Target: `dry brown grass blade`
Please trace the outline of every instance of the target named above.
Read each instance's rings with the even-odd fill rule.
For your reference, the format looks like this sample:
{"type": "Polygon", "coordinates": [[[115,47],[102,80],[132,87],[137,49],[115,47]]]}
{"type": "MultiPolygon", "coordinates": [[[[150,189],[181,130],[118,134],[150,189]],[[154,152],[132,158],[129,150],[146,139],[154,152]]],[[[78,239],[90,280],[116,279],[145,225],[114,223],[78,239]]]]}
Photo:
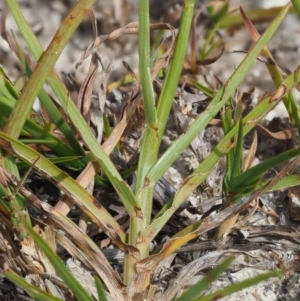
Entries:
{"type": "Polygon", "coordinates": [[[171,37],[171,41],[169,46],[162,56],[161,57],[156,59],[155,63],[151,72],[151,79],[154,80],[161,69],[166,68],[169,64],[169,62],[172,57],[175,47],[176,36],[176,32],[174,28],[171,26],[167,24],[164,25],[166,25],[168,30],[170,30],[171,34],[172,35],[167,35],[163,40],[161,44],[161,47],[163,43],[171,37]]]}
{"type": "Polygon", "coordinates": [[[252,164],[255,157],[256,149],[257,151],[258,139],[257,133],[256,129],[253,133],[252,141],[251,145],[249,149],[249,151],[245,159],[244,158],[243,167],[243,172],[244,172],[250,168],[252,164]]]}
{"type": "Polygon", "coordinates": [[[298,129],[296,128],[286,129],[275,133],[270,131],[266,128],[259,124],[256,126],[261,130],[266,133],[271,137],[278,140],[285,140],[294,139],[298,131],[298,129]]]}
{"type": "Polygon", "coordinates": [[[95,13],[96,12],[92,9],[90,9],[88,13],[92,26],[94,35],[95,40],[96,39],[98,35],[97,20],[95,13]]]}
{"type": "Polygon", "coordinates": [[[219,53],[214,56],[214,57],[203,60],[197,60],[197,65],[209,65],[215,63],[222,55],[225,49],[225,47],[222,47],[219,53]]]}
{"type": "MultiPolygon", "coordinates": [[[[125,287],[119,276],[117,272],[114,271],[107,260],[104,255],[95,248],[95,246],[91,245],[91,241],[88,236],[83,233],[80,229],[67,218],[61,215],[57,212],[49,205],[45,203],[40,204],[47,213],[55,223],[58,226],[72,237],[74,242],[83,252],[89,256],[90,260],[96,261],[93,267],[99,274],[107,286],[110,282],[109,289],[110,293],[117,288],[119,290],[125,287]]],[[[138,251],[132,247],[123,243],[120,238],[115,235],[114,243],[119,247],[124,250],[128,252],[136,253],[138,251]]]]}
{"type": "MultiPolygon", "coordinates": [[[[79,61],[76,65],[77,68],[91,53],[94,48],[98,46],[102,43],[107,40],[111,41],[116,39],[123,34],[136,34],[138,31],[138,22],[132,22],[123,27],[118,29],[107,35],[101,35],[96,38],[94,42],[89,45],[85,52],[81,57],[79,61]]],[[[167,30],[171,28],[171,26],[165,23],[155,23],[150,25],[151,30],[163,29],[167,30]]]]}
{"type": "Polygon", "coordinates": [[[98,62],[97,57],[95,53],[92,54],[92,55],[88,73],[82,85],[81,86],[78,96],[77,106],[79,110],[82,114],[87,123],[89,124],[90,118],[90,110],[92,98],[92,94],[94,85],[95,77],[97,73],[98,67],[98,62]]]}
{"type": "MultiPolygon", "coordinates": [[[[36,196],[22,186],[21,185],[19,192],[27,199],[30,204],[47,215],[47,221],[55,230],[57,235],[59,230],[61,230],[69,236],[75,244],[79,247],[81,251],[75,252],[71,246],[66,243],[64,246],[74,258],[85,261],[86,260],[91,264],[91,268],[95,270],[107,286],[112,294],[121,299],[116,300],[124,300],[121,293],[125,288],[125,286],[120,278],[119,274],[117,272],[113,271],[105,256],[101,253],[88,236],[81,231],[76,225],[48,204],[39,200],[36,196]],[[83,259],[83,255],[88,256],[88,259],[83,259]]],[[[115,238],[114,243],[122,249],[134,253],[138,252],[133,247],[123,244],[121,240],[116,233],[112,235],[115,238]]],[[[14,186],[18,186],[18,180],[11,174],[7,171],[3,169],[4,174],[10,184],[14,186]]],[[[25,241],[25,248],[23,253],[31,255],[33,254],[33,248],[29,241],[25,241]]],[[[36,273],[38,268],[40,273],[44,273],[44,263],[39,267],[37,260],[34,265],[28,266],[28,268],[35,270],[36,273]]],[[[18,261],[19,266],[24,266],[29,265],[30,261],[27,255],[18,261]]],[[[54,246],[53,236],[52,239],[46,239],[54,246]]],[[[40,223],[44,225],[45,221],[38,221],[40,223]]],[[[62,241],[61,235],[60,237],[60,241],[62,241]]]]}
{"type": "MultiPolygon", "coordinates": [[[[43,273],[56,274],[55,270],[48,259],[36,244],[31,236],[27,236],[21,243],[22,250],[21,248],[22,259],[25,260],[27,259],[27,265],[29,261],[32,271],[31,273],[36,273],[41,274],[43,273]]],[[[56,252],[56,247],[55,232],[50,227],[46,227],[42,230],[38,225],[34,225],[33,230],[38,233],[53,251],[56,252]]],[[[27,271],[30,269],[27,267],[27,271]]]]}
{"type": "MultiPolygon", "coordinates": [[[[62,217],[58,212],[56,215],[49,205],[41,202],[41,207],[50,209],[45,211],[50,213],[49,218],[52,222],[51,223],[54,227],[56,235],[57,241],[60,245],[66,249],[71,256],[96,272],[102,279],[107,286],[112,296],[118,300],[125,300],[125,286],[120,278],[119,274],[113,270],[107,260],[102,253],[97,250],[90,239],[86,235],[82,233],[78,227],[74,226],[74,224],[66,218],[62,217]],[[57,230],[62,230],[64,234],[68,232],[68,236],[73,240],[68,239],[62,232],[57,230]],[[76,244],[79,248],[75,247],[72,241],[76,244]]],[[[44,270],[39,272],[44,273],[44,270]]]]}
{"type": "Polygon", "coordinates": [[[140,83],[139,83],[137,75],[136,75],[127,62],[123,61],[123,63],[122,61],[123,65],[129,74],[133,79],[135,84],[136,84],[139,90],[141,87],[140,83]]]}
{"type": "Polygon", "coordinates": [[[109,138],[103,143],[102,147],[104,151],[108,154],[110,154],[117,144],[122,136],[123,133],[129,121],[136,110],[142,99],[142,93],[138,90],[128,102],[123,111],[122,117],[120,121],[117,125],[113,130],[109,138]]]}
{"type": "MultiPolygon", "coordinates": [[[[90,183],[92,179],[94,179],[95,174],[96,174],[98,169],[98,165],[94,162],[89,162],[85,168],[76,179],[76,180],[82,187],[86,188],[90,183]]],[[[74,205],[74,202],[66,195],[64,195],[60,201],[55,205],[55,210],[59,211],[62,214],[66,216],[70,211],[74,205]]]]}
{"type": "Polygon", "coordinates": [[[198,50],[198,46],[199,44],[197,34],[197,23],[202,12],[204,8],[204,6],[202,7],[196,11],[196,13],[194,17],[191,29],[191,57],[190,64],[192,71],[192,72],[194,75],[197,71],[197,59],[199,55],[198,50]]]}

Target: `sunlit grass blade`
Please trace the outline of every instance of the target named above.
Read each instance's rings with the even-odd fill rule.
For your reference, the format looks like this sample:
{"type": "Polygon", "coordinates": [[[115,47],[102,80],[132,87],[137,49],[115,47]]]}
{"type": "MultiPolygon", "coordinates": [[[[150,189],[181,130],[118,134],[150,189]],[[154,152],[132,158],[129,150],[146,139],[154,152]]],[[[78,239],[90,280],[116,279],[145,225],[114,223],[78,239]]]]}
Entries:
{"type": "Polygon", "coordinates": [[[271,272],[259,275],[249,279],[233,284],[215,292],[209,295],[197,298],[192,300],[193,301],[211,301],[228,296],[234,294],[234,293],[249,287],[252,286],[256,285],[262,282],[267,280],[272,277],[277,277],[282,276],[282,271],[280,270],[276,270],[271,272]]]}
{"type": "Polygon", "coordinates": [[[191,300],[196,297],[209,287],[212,283],[214,281],[224,272],[229,268],[231,264],[234,260],[234,257],[229,257],[216,267],[211,270],[205,277],[191,287],[180,297],[175,300],[176,301],[182,301],[191,300]]]}
{"type": "Polygon", "coordinates": [[[105,291],[102,284],[101,280],[97,277],[93,278],[95,279],[95,283],[97,290],[98,296],[98,300],[101,301],[108,301],[107,297],[106,296],[105,291]]]}
{"type": "Polygon", "coordinates": [[[29,283],[23,278],[16,274],[12,269],[5,267],[4,273],[5,277],[15,284],[18,287],[22,289],[27,292],[27,294],[31,297],[36,301],[61,301],[61,299],[53,296],[37,287],[29,283]]]}
{"type": "Polygon", "coordinates": [[[159,127],[158,132],[159,136],[159,140],[161,140],[170,112],[173,103],[173,99],[176,91],[178,82],[181,74],[183,64],[185,57],[188,44],[189,35],[192,22],[195,2],[195,0],[184,0],[184,6],[183,13],[181,19],[177,41],[174,53],[171,64],[168,70],[158,101],[157,111],[157,115],[159,127]]]}
{"type": "MultiPolygon", "coordinates": [[[[265,64],[270,74],[276,88],[280,86],[283,81],[283,77],[280,70],[278,68],[272,55],[266,45],[261,52],[262,56],[269,59],[273,63],[265,64]]],[[[300,121],[297,106],[294,99],[292,92],[290,92],[283,98],[283,102],[289,114],[292,123],[296,124],[300,132],[300,121]]],[[[245,13],[241,7],[240,8],[241,15],[246,26],[253,40],[255,41],[259,39],[260,35],[245,13]]]]}
{"type": "MultiPolygon", "coordinates": [[[[60,27],[45,53],[41,57],[38,64],[22,91],[18,101],[11,114],[5,128],[5,132],[15,138],[18,138],[28,115],[39,92],[46,81],[55,63],[66,44],[88,11],[92,6],[96,0],[79,0],[77,3],[69,13],[60,27]]],[[[6,1],[11,11],[15,11],[18,6],[16,1],[6,1]]]]}

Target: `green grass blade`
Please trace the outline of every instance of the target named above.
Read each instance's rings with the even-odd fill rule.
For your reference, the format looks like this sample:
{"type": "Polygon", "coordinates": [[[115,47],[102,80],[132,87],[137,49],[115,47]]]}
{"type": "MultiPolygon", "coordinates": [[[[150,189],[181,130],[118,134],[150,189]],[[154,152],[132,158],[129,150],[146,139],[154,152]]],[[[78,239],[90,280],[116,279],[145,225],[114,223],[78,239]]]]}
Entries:
{"type": "Polygon", "coordinates": [[[296,11],[299,16],[300,16],[300,4],[299,0],[291,0],[292,4],[296,11]]]}
{"type": "Polygon", "coordinates": [[[101,301],[108,301],[107,297],[106,296],[105,291],[102,284],[101,280],[97,277],[93,278],[95,279],[95,283],[97,290],[98,296],[98,300],[101,301]]]}
{"type": "Polygon", "coordinates": [[[181,19],[177,41],[172,61],[167,73],[159,98],[158,103],[157,111],[157,115],[159,127],[158,131],[159,135],[159,139],[161,140],[167,121],[169,117],[171,108],[173,103],[173,99],[176,91],[186,53],[193,16],[194,10],[195,0],[184,0],[184,6],[183,13],[181,19]]]}
{"type": "MultiPolygon", "coordinates": [[[[283,78],[282,74],[280,70],[276,64],[274,58],[266,46],[262,50],[261,55],[266,58],[271,59],[269,60],[275,63],[273,64],[266,64],[266,66],[270,74],[276,88],[278,88],[281,84],[283,82],[283,78]]],[[[283,102],[289,114],[292,123],[296,124],[296,125],[300,131],[300,120],[299,118],[297,105],[296,105],[293,94],[290,92],[283,98],[283,102]]],[[[242,8],[240,8],[240,12],[243,18],[245,24],[251,36],[254,41],[258,39],[259,38],[259,34],[254,26],[251,22],[247,17],[242,8]]]]}
{"type": "MultiPolygon", "coordinates": [[[[226,195],[229,192],[227,188],[227,182],[231,179],[233,170],[233,164],[235,156],[235,151],[233,147],[226,155],[226,168],[224,177],[223,182],[223,188],[226,195]]],[[[225,135],[229,133],[233,126],[233,111],[232,106],[231,104],[224,107],[223,111],[221,111],[221,118],[223,130],[225,135]]]]}
{"type": "Polygon", "coordinates": [[[238,191],[247,183],[248,185],[255,184],[260,177],[267,171],[299,155],[300,155],[300,148],[295,148],[268,159],[253,167],[243,173],[239,176],[235,178],[232,179],[228,184],[230,190],[233,191],[238,191]]]}
{"type": "Polygon", "coordinates": [[[23,278],[18,275],[12,270],[8,268],[6,268],[4,272],[5,277],[15,284],[18,287],[22,289],[27,292],[30,297],[31,297],[36,301],[63,301],[59,298],[57,298],[44,291],[37,287],[29,283],[23,278]]]}
{"type": "Polygon", "coordinates": [[[208,97],[213,98],[214,96],[214,90],[211,89],[200,83],[193,79],[189,78],[188,79],[189,84],[190,84],[194,87],[200,91],[202,91],[204,95],[206,95],[208,97]]]}
{"type": "Polygon", "coordinates": [[[241,118],[238,123],[238,131],[236,145],[234,149],[234,157],[232,171],[232,178],[239,176],[241,173],[242,166],[243,148],[243,123],[241,118]]]}
{"type": "Polygon", "coordinates": [[[212,294],[192,300],[195,301],[212,301],[234,294],[234,293],[249,287],[252,286],[256,285],[262,282],[267,280],[272,277],[277,277],[282,276],[282,271],[280,270],[276,270],[271,272],[260,275],[254,277],[234,284],[226,287],[212,294]]]}
{"type": "Polygon", "coordinates": [[[218,277],[229,268],[234,259],[234,257],[229,257],[216,267],[212,270],[202,279],[191,287],[180,297],[175,300],[176,301],[182,301],[191,300],[196,297],[205,290],[211,285],[213,281],[217,280],[218,277]]]}
{"type": "MultiPolygon", "coordinates": [[[[41,103],[48,113],[52,121],[64,135],[70,144],[73,151],[78,155],[85,155],[84,151],[78,140],[58,109],[51,98],[43,88],[42,88],[38,96],[41,103]]],[[[23,53],[20,49],[19,45],[18,45],[16,39],[15,41],[18,46],[19,52],[19,56],[22,57],[21,62],[23,63],[23,67],[28,77],[32,76],[32,71],[30,67],[28,62],[27,62],[23,53]]]]}
{"type": "MultiPolygon", "coordinates": [[[[0,95],[3,95],[8,98],[12,98],[17,99],[18,97],[18,95],[15,90],[12,83],[10,82],[8,78],[7,78],[2,75],[1,77],[0,75],[0,95]]],[[[0,67],[1,69],[1,65],[0,67]]]]}
{"type": "MultiPolygon", "coordinates": [[[[14,138],[18,138],[19,134],[20,134],[27,117],[39,92],[46,81],[54,65],[66,44],[84,17],[95,2],[95,0],[79,0],[70,12],[60,27],[45,53],[41,57],[38,64],[22,91],[18,101],[9,118],[5,128],[5,132],[14,138]]],[[[11,12],[18,6],[15,0],[7,1],[6,2],[9,7],[11,12]]]]}
{"type": "Polygon", "coordinates": [[[139,70],[143,96],[145,108],[146,121],[148,125],[155,125],[157,121],[156,118],[156,112],[154,94],[151,77],[150,70],[151,66],[150,61],[150,31],[149,8],[149,0],[139,0],[139,30],[138,34],[139,46],[139,70]]]}
{"type": "MultiPolygon", "coordinates": [[[[273,186],[268,189],[266,189],[265,193],[269,193],[277,190],[281,190],[282,191],[291,187],[298,186],[300,182],[300,176],[298,175],[291,175],[285,177],[281,179],[273,186]]],[[[270,181],[270,180],[266,181],[262,181],[251,186],[245,187],[237,194],[231,197],[231,201],[232,203],[236,203],[240,201],[243,197],[245,197],[249,195],[253,192],[258,190],[267,185],[270,181]]]]}

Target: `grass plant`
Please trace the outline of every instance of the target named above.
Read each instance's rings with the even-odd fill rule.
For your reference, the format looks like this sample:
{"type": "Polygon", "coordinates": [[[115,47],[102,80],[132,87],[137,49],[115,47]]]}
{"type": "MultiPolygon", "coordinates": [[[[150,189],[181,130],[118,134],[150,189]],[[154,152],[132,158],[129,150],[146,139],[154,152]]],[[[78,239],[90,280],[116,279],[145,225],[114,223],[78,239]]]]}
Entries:
{"type": "MultiPolygon", "coordinates": [[[[23,289],[35,300],[62,300],[58,296],[26,282],[22,277],[36,270],[40,276],[49,273],[56,274],[65,283],[66,291],[80,301],[93,300],[154,300],[152,276],[154,271],[163,260],[208,230],[217,229],[216,240],[221,240],[237,221],[239,213],[252,201],[267,192],[299,185],[299,176],[290,174],[298,161],[289,162],[300,154],[300,149],[296,147],[251,167],[255,154],[254,142],[248,159],[250,163],[244,168],[244,137],[258,125],[270,110],[283,101],[289,113],[291,123],[299,132],[300,128],[298,109],[291,92],[300,82],[299,66],[284,78],[275,64],[267,66],[276,89],[247,114],[242,113],[242,103],[233,100],[233,96],[259,56],[275,61],[266,46],[287,14],[294,10],[292,4],[269,12],[266,19],[271,22],[260,36],[252,23],[261,11],[255,13],[241,10],[234,19],[229,10],[229,1],[216,13],[212,5],[207,12],[214,25],[208,34],[203,50],[198,55],[202,61],[223,43],[214,38],[219,28],[231,28],[243,19],[253,40],[253,45],[227,81],[217,91],[190,77],[187,82],[195,91],[202,92],[209,98],[209,104],[189,126],[163,153],[159,152],[182,74],[187,55],[194,15],[195,0],[184,0],[178,33],[170,26],[164,24],[150,25],[148,0],[139,0],[139,22],[122,29],[138,33],[139,79],[118,124],[112,129],[105,112],[101,111],[104,132],[97,135],[106,137],[100,143],[89,125],[90,121],[71,99],[67,89],[55,71],[54,66],[62,51],[78,26],[92,8],[96,0],[79,0],[67,15],[47,49],[43,50],[24,17],[16,0],[5,1],[27,45],[34,63],[21,48],[14,36],[6,32],[6,38],[22,64],[26,77],[24,81],[12,82],[4,69],[0,68],[0,108],[1,114],[0,147],[1,151],[0,172],[0,204],[1,222],[11,238],[18,237],[20,249],[5,265],[4,273],[7,278],[23,289]],[[181,229],[152,252],[151,245],[177,211],[224,157],[226,157],[226,168],[223,184],[223,194],[224,202],[221,213],[213,221],[209,216],[181,229]],[[173,196],[157,211],[153,210],[155,186],[171,166],[191,144],[196,137],[219,115],[225,135],[207,157],[187,176],[173,196]],[[121,171],[111,155],[115,152],[123,153],[122,136],[137,110],[143,118],[143,134],[136,166],[121,171]],[[28,175],[21,177],[22,169],[32,169],[54,184],[64,195],[54,207],[42,201],[22,185],[28,175]],[[128,216],[129,225],[126,230],[108,209],[86,189],[95,180],[99,185],[115,191],[128,216]],[[115,270],[99,246],[89,235],[83,223],[93,225],[110,240],[110,244],[124,252],[124,263],[121,275],[115,270]],[[68,254],[94,274],[94,294],[75,277],[56,253],[56,244],[61,244],[68,254]],[[170,32],[171,45],[160,58],[152,59],[151,31],[154,27],[170,32]],[[32,109],[37,96],[58,131],[52,131],[50,125],[32,109]],[[286,167],[279,175],[267,180],[263,178],[264,172],[286,163],[286,167]],[[75,205],[82,212],[81,223],[76,224],[68,215],[75,205]],[[156,74],[163,74],[162,85],[159,92],[155,88],[156,74]],[[134,187],[130,186],[128,178],[134,174],[134,187]],[[41,214],[34,215],[29,207],[35,207],[41,214]],[[51,97],[44,88],[47,83],[52,91],[51,97]],[[26,258],[32,258],[32,265],[26,267],[26,258]]],[[[215,300],[275,276],[280,276],[283,272],[276,270],[230,286],[211,294],[205,295],[205,290],[229,268],[234,258],[230,257],[213,269],[200,281],[171,300],[215,300]]],[[[86,105],[93,87],[87,86],[80,100],[86,105]]],[[[99,59],[93,50],[91,56],[91,66],[96,70],[99,59]]],[[[86,82],[92,82],[92,75],[86,82]]],[[[96,39],[91,48],[96,47],[96,39]]]]}

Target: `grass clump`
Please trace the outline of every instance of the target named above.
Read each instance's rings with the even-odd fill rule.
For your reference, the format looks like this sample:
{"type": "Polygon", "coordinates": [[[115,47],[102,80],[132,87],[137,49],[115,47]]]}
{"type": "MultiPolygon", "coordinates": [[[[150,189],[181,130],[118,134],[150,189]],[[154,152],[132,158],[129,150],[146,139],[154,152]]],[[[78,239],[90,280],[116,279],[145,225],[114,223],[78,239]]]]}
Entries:
{"type": "MultiPolygon", "coordinates": [[[[78,1],[66,17],[47,49],[43,50],[25,20],[16,1],[12,0],[6,2],[37,64],[33,64],[11,35],[7,33],[6,38],[22,64],[27,77],[21,88],[19,82],[13,83],[2,67],[0,98],[1,118],[0,145],[2,154],[0,167],[1,221],[8,233],[10,248],[15,248],[13,237],[18,237],[19,249],[11,253],[5,265],[5,276],[22,288],[35,300],[61,300],[58,291],[64,292],[66,299],[89,300],[160,300],[157,296],[158,285],[153,280],[153,274],[160,264],[185,245],[211,230],[217,229],[214,237],[217,242],[226,241],[226,236],[239,219],[239,214],[244,212],[259,196],[268,192],[298,185],[300,180],[290,173],[298,163],[300,150],[297,146],[251,168],[256,152],[257,139],[254,133],[247,159],[243,157],[245,135],[254,130],[267,113],[283,100],[289,114],[292,125],[299,131],[300,126],[298,112],[291,90],[300,83],[299,67],[284,78],[275,63],[267,66],[277,89],[262,99],[254,109],[245,113],[241,100],[233,97],[259,55],[275,62],[266,46],[291,8],[289,4],[272,15],[272,21],[260,36],[243,10],[239,12],[254,41],[244,59],[224,84],[214,90],[206,84],[193,79],[200,61],[209,61],[208,56],[222,45],[222,41],[216,39],[217,29],[232,26],[229,21],[229,0],[216,12],[214,6],[209,6],[208,15],[213,23],[202,52],[189,45],[190,35],[195,29],[195,0],[184,0],[178,33],[170,24],[149,24],[149,0],[139,0],[139,22],[130,24],[108,35],[97,37],[81,59],[91,58],[89,72],[78,92],[76,103],[71,100],[69,92],[53,68],[61,52],[86,14],[90,12],[95,1],[78,1]],[[127,64],[126,68],[135,81],[134,87],[127,96],[128,102],[122,109],[118,123],[113,127],[105,104],[109,86],[110,66],[106,69],[98,99],[100,108],[96,120],[91,113],[91,100],[97,71],[102,62],[95,48],[106,39],[112,39],[129,32],[138,34],[139,81],[127,64]],[[214,216],[207,216],[181,228],[152,251],[151,245],[198,186],[202,184],[225,156],[226,165],[223,183],[223,203],[220,211],[214,216]],[[182,182],[176,192],[158,208],[154,204],[157,185],[171,166],[215,118],[219,118],[225,135],[216,146],[182,182]],[[159,153],[175,98],[179,98],[178,87],[184,91],[184,84],[196,95],[202,93],[207,96],[208,104],[163,153],[159,153]],[[32,170],[51,182],[63,195],[55,205],[44,202],[24,187],[24,181],[32,170]],[[116,193],[129,222],[127,226],[118,219],[104,200],[96,200],[87,188],[95,183],[111,193],[116,193]],[[81,266],[96,276],[89,286],[83,285],[78,275],[74,276],[56,253],[58,244],[74,259],[77,270],[81,266]],[[119,274],[91,233],[101,233],[102,242],[122,251],[125,257],[119,274]],[[60,277],[56,290],[44,290],[28,283],[21,276],[36,273],[42,278],[51,273],[60,277]],[[128,148],[128,132],[135,127],[141,132],[141,142],[134,150],[136,155],[127,160],[128,148]],[[161,30],[158,36],[163,37],[160,52],[153,51],[150,38],[152,30],[161,30]],[[48,117],[45,121],[32,108],[37,96],[48,117]],[[267,171],[285,163],[285,167],[275,177],[266,180],[263,176],[267,171]],[[192,66],[192,74],[186,76],[182,86],[182,71],[186,65],[192,66]],[[81,211],[78,219],[70,218],[74,205],[81,211]],[[52,91],[50,96],[43,87],[47,82],[52,91]],[[153,60],[151,52],[162,54],[153,60]],[[190,60],[186,59],[187,50],[192,55],[190,60]],[[162,36],[161,31],[168,32],[168,37],[162,36]],[[28,171],[21,176],[24,168],[28,171]],[[51,123],[57,130],[52,130],[51,123]]],[[[234,258],[229,257],[208,272],[204,278],[180,295],[188,282],[170,284],[173,293],[162,292],[161,300],[215,300],[282,273],[276,270],[230,286],[211,294],[203,293],[229,267],[234,258]]]]}

